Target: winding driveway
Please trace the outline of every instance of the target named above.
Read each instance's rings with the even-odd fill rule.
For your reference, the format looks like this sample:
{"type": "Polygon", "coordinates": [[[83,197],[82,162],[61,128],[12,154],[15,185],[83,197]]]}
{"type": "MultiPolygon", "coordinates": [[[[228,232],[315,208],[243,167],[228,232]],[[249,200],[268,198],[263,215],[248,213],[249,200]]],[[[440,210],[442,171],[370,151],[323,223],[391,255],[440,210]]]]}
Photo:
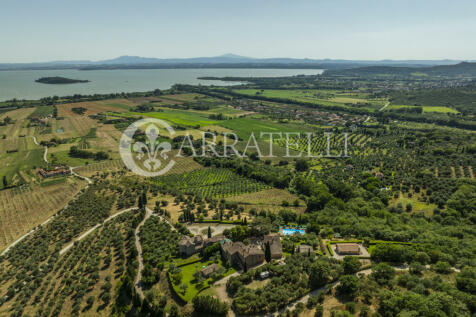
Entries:
{"type": "Polygon", "coordinates": [[[138,256],[138,271],[134,282],[136,293],[141,297],[139,298],[144,299],[143,286],[141,279],[142,281],[142,273],[144,266],[144,264],[142,248],[140,241],[140,229],[144,224],[149,217],[152,216],[153,212],[152,210],[146,207],[146,213],[143,220],[141,221],[135,230],[135,245],[137,250],[138,256]]]}
{"type": "Polygon", "coordinates": [[[124,213],[129,211],[139,209],[136,207],[130,207],[132,208],[125,209],[118,212],[112,215],[107,218],[101,223],[97,224],[91,228],[75,239],[60,251],[59,254],[61,255],[68,251],[71,247],[73,247],[75,242],[80,241],[86,237],[92,232],[100,226],[107,222],[124,213]]]}
{"type": "Polygon", "coordinates": [[[91,179],[85,176],[82,176],[78,174],[75,172],[74,171],[75,168],[78,168],[76,167],[70,167],[71,174],[82,179],[86,180],[88,183],[88,185],[91,185],[93,183],[91,179]]]}

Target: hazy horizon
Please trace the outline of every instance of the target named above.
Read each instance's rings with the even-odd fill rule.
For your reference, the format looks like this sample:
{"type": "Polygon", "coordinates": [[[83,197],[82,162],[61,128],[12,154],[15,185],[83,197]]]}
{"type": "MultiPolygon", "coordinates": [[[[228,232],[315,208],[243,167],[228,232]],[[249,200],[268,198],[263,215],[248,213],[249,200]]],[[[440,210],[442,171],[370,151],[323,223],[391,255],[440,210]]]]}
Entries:
{"type": "Polygon", "coordinates": [[[69,2],[54,0],[37,1],[26,0],[3,3],[0,15],[0,37],[2,41],[1,63],[22,63],[79,60],[105,60],[124,55],[160,58],[181,58],[218,56],[229,53],[258,58],[286,57],[291,58],[363,60],[476,60],[476,42],[469,40],[475,36],[476,24],[473,13],[476,9],[476,2],[467,0],[448,1],[378,1],[374,0],[352,1],[278,1],[264,0],[258,2],[247,0],[237,2],[210,0],[200,1],[134,1],[116,0],[69,2]]]}
{"type": "MultiPolygon", "coordinates": [[[[26,62],[0,62],[0,64],[9,64],[34,63],[77,62],[99,62],[104,61],[113,60],[120,57],[137,57],[144,58],[171,59],[205,58],[219,57],[231,54],[236,55],[239,54],[227,53],[222,54],[206,56],[195,56],[185,57],[173,56],[161,57],[151,56],[129,55],[123,55],[119,54],[102,59],[95,60],[83,58],[81,59],[42,60],[26,62]]],[[[451,61],[475,61],[476,57],[469,59],[455,59],[451,58],[431,59],[389,59],[385,58],[377,59],[366,59],[344,58],[341,59],[329,57],[323,58],[298,57],[288,56],[273,56],[259,57],[239,55],[241,57],[255,59],[278,59],[283,58],[298,59],[321,60],[336,60],[359,61],[365,62],[380,61],[442,61],[446,60],[451,61]]]]}

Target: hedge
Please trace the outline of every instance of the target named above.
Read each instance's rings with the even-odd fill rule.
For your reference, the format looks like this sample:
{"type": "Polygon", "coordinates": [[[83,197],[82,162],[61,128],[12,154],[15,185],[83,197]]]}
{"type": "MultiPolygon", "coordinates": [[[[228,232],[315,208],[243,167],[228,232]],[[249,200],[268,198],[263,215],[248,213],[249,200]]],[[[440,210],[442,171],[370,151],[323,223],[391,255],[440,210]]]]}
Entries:
{"type": "Polygon", "coordinates": [[[227,224],[243,224],[243,221],[241,220],[217,220],[209,219],[206,219],[202,220],[195,220],[194,223],[210,223],[227,224]]]}

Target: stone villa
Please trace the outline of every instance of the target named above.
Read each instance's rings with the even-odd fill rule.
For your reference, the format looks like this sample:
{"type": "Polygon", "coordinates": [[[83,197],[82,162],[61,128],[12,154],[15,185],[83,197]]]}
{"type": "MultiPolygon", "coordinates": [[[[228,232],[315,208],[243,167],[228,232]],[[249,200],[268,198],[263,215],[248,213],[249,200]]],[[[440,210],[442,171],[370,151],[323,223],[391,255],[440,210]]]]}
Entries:
{"type": "Polygon", "coordinates": [[[244,267],[245,262],[248,268],[261,264],[265,259],[265,249],[266,243],[270,244],[271,255],[272,259],[278,259],[282,258],[282,246],[279,235],[268,235],[261,239],[250,239],[251,241],[250,245],[246,245],[241,242],[227,242],[222,245],[221,249],[223,258],[232,265],[244,267]]]}

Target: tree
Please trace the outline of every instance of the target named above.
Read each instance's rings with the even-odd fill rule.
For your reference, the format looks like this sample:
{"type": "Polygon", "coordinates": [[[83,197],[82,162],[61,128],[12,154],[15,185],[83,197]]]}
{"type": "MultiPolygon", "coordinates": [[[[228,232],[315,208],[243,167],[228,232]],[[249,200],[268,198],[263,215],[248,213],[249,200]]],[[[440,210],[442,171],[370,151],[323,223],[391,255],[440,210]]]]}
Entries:
{"type": "Polygon", "coordinates": [[[181,291],[182,289],[183,294],[185,294],[188,287],[188,284],[184,283],[183,282],[180,286],[181,291]]]}
{"type": "Polygon", "coordinates": [[[271,251],[269,242],[267,242],[265,246],[265,258],[267,262],[270,262],[271,260],[271,251]]]}
{"type": "Polygon", "coordinates": [[[93,296],[89,296],[86,301],[87,305],[88,308],[92,307],[94,303],[95,299],[95,297],[93,296]]]}
{"type": "Polygon", "coordinates": [[[452,272],[451,265],[447,262],[443,261],[439,261],[431,267],[438,273],[444,274],[448,274],[452,272]]]}
{"type": "Polygon", "coordinates": [[[170,308],[170,312],[169,317],[179,317],[179,311],[177,306],[174,302],[170,308]]]}
{"type": "Polygon", "coordinates": [[[228,305],[220,300],[209,295],[203,296],[197,296],[193,299],[193,303],[194,311],[199,315],[206,315],[204,314],[222,316],[226,315],[229,309],[228,305]]]}
{"type": "Polygon", "coordinates": [[[387,284],[392,280],[393,280],[396,274],[395,269],[386,263],[380,263],[375,266],[372,269],[371,277],[378,283],[382,285],[387,284]]]}
{"type": "Polygon", "coordinates": [[[339,294],[347,296],[353,298],[357,296],[359,290],[360,284],[359,278],[354,275],[343,275],[340,279],[340,283],[337,287],[337,290],[339,294]]]}
{"type": "Polygon", "coordinates": [[[368,306],[362,306],[360,310],[359,317],[366,317],[370,316],[370,310],[368,306]]]}
{"type": "Polygon", "coordinates": [[[409,271],[412,274],[418,275],[421,275],[425,268],[425,266],[418,262],[413,262],[410,264],[409,271]]]}
{"type": "Polygon", "coordinates": [[[321,317],[323,316],[323,312],[324,310],[322,305],[318,305],[316,308],[315,315],[313,316],[317,317],[321,317]]]}
{"type": "Polygon", "coordinates": [[[311,286],[313,289],[324,286],[325,285],[329,282],[332,276],[332,271],[330,265],[326,262],[322,260],[318,261],[317,261],[311,266],[310,275],[310,280],[311,286]]]}
{"type": "Polygon", "coordinates": [[[458,274],[456,278],[456,285],[459,290],[475,295],[476,295],[476,268],[468,267],[466,267],[462,269],[461,273],[458,274]]]}
{"type": "Polygon", "coordinates": [[[4,188],[8,187],[8,183],[7,178],[4,174],[3,179],[3,186],[4,188]]]}
{"type": "Polygon", "coordinates": [[[297,159],[295,165],[296,171],[301,172],[307,171],[309,169],[309,165],[307,161],[308,160],[302,159],[297,159]]]}
{"type": "Polygon", "coordinates": [[[344,274],[350,275],[353,274],[357,273],[360,269],[361,268],[361,264],[358,258],[353,256],[347,256],[345,257],[344,258],[343,263],[342,265],[344,270],[344,274]]]}
{"type": "Polygon", "coordinates": [[[371,257],[373,261],[380,262],[385,262],[402,263],[406,261],[408,257],[408,252],[405,246],[392,244],[383,243],[385,244],[377,244],[372,252],[371,257]]]}
{"type": "Polygon", "coordinates": [[[209,225],[208,228],[207,237],[210,238],[212,237],[211,227],[209,225]]]}

